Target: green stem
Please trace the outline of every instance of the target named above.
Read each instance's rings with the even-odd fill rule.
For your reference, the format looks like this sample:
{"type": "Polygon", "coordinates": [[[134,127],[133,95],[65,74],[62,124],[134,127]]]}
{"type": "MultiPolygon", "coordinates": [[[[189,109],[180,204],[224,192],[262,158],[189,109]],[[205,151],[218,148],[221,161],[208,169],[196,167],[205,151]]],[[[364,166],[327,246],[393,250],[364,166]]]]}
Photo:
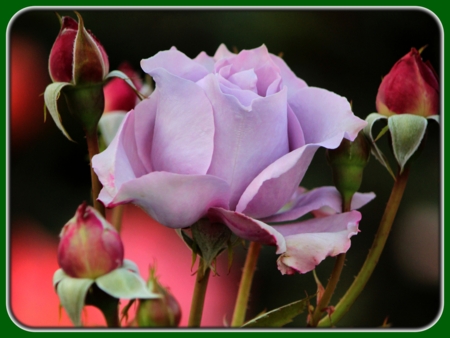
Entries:
{"type": "Polygon", "coordinates": [[[98,196],[102,187],[102,185],[99,180],[92,167],[92,156],[99,154],[98,140],[96,128],[93,132],[86,132],[86,137],[89,155],[90,161],[91,178],[92,192],[92,197],[94,208],[101,213],[104,218],[105,216],[105,209],[103,204],[99,201],[97,199],[98,196]]]}
{"type": "Polygon", "coordinates": [[[408,177],[409,169],[405,168],[402,174],[398,175],[393,187],[385,210],[372,246],[359,273],[346,293],[336,306],[335,310],[331,316],[324,317],[318,324],[318,327],[328,327],[336,324],[344,315],[349,309],[362,291],[375,268],[385,245],[402,198],[407,183],[408,177]]]}
{"type": "Polygon", "coordinates": [[[244,323],[250,291],[255,270],[259,254],[261,248],[261,244],[256,242],[251,242],[249,246],[241,280],[237,297],[233,316],[231,326],[234,327],[241,327],[244,323]]]}
{"type": "Polygon", "coordinates": [[[344,266],[346,254],[342,253],[337,256],[334,267],[332,271],[331,275],[325,290],[318,304],[315,309],[309,326],[313,327],[317,326],[319,320],[322,314],[325,310],[329,303],[334,292],[340,277],[342,271],[344,266]]]}
{"type": "MultiPolygon", "coordinates": [[[[317,326],[318,323],[323,312],[328,305],[335,290],[341,275],[345,262],[346,253],[342,253],[337,256],[334,267],[332,271],[331,275],[325,290],[318,304],[315,309],[309,326],[313,327],[317,326]]],[[[342,212],[349,212],[351,209],[351,203],[353,195],[352,193],[350,196],[342,196],[342,212]]]]}
{"type": "Polygon", "coordinates": [[[205,261],[201,258],[200,258],[194,290],[191,306],[189,319],[188,324],[189,327],[200,327],[203,310],[205,298],[206,291],[208,283],[210,272],[210,267],[204,267],[205,261]]]}

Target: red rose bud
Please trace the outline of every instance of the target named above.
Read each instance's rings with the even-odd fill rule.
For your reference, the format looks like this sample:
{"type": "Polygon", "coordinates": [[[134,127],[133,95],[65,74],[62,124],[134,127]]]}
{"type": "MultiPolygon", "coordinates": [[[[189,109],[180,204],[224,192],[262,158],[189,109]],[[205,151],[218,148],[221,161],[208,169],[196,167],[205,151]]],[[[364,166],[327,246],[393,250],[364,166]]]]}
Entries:
{"type": "Polygon", "coordinates": [[[124,254],[123,244],[117,231],[93,208],[84,203],[78,207],[75,215],[63,228],[60,234],[60,241],[58,249],[58,261],[59,265],[67,275],[77,278],[85,278],[94,279],[122,266],[123,262],[124,254]]]}
{"type": "Polygon", "coordinates": [[[153,267],[150,271],[150,277],[147,286],[151,292],[162,295],[162,298],[158,299],[143,299],[139,300],[139,304],[136,316],[136,320],[139,327],[177,327],[181,319],[181,309],[179,304],[172,294],[158,282],[157,278],[155,275],[155,270],[153,267]]]}
{"type": "Polygon", "coordinates": [[[51,78],[53,82],[64,82],[76,85],[81,84],[90,84],[102,82],[109,71],[109,63],[107,55],[100,43],[92,33],[84,28],[82,17],[76,11],[79,23],[70,17],[61,17],[61,29],[54,43],[50,54],[49,63],[49,70],[51,78]]]}
{"type": "MultiPolygon", "coordinates": [[[[121,111],[127,112],[134,108],[137,102],[138,97],[134,90],[121,78],[113,78],[104,88],[105,105],[104,112],[121,111]]],[[[138,91],[140,91],[143,85],[138,73],[126,62],[125,62],[120,65],[118,69],[128,76],[138,91]]]]}
{"type": "Polygon", "coordinates": [[[402,58],[394,65],[389,74],[384,77],[378,91],[376,102],[377,112],[386,116],[390,116],[394,114],[411,114],[425,117],[438,114],[439,104],[439,84],[436,73],[429,62],[423,62],[419,52],[413,47],[410,52],[402,58]]]}

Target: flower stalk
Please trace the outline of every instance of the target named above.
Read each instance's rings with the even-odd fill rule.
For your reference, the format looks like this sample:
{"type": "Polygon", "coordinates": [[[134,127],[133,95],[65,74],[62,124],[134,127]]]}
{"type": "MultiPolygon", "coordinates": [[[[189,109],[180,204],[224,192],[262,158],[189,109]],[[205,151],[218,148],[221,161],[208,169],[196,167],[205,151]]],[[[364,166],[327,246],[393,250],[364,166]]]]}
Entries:
{"type": "Polygon", "coordinates": [[[191,306],[189,319],[188,324],[189,327],[200,327],[202,316],[205,298],[208,282],[210,273],[210,269],[208,266],[205,270],[204,266],[205,262],[201,257],[200,259],[195,284],[191,306]]]}
{"type": "Polygon", "coordinates": [[[92,156],[99,154],[98,138],[96,128],[94,132],[86,132],[86,138],[88,149],[90,161],[91,180],[92,190],[92,198],[93,204],[95,209],[100,212],[103,217],[105,217],[105,207],[97,198],[102,188],[102,185],[92,167],[92,156]]]}
{"type": "Polygon", "coordinates": [[[234,327],[240,327],[244,324],[250,291],[257,262],[259,254],[261,248],[261,244],[256,242],[251,242],[249,246],[241,280],[234,310],[231,326],[234,327]]]}
{"type": "Polygon", "coordinates": [[[336,306],[332,315],[325,317],[318,323],[317,327],[329,327],[336,324],[345,314],[350,308],[365,286],[376,266],[383,250],[396,215],[408,180],[409,168],[405,168],[403,172],[398,175],[391,192],[387,205],[371,248],[359,273],[346,293],[336,306]]]}

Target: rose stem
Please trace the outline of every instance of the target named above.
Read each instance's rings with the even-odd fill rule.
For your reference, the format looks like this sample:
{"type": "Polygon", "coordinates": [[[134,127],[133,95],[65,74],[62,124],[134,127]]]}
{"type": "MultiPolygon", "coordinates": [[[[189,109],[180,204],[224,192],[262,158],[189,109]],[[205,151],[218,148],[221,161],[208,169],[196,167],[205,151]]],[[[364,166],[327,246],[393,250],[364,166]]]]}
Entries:
{"type": "Polygon", "coordinates": [[[393,187],[385,210],[375,237],[373,244],[359,273],[346,293],[335,307],[335,310],[331,316],[326,316],[318,323],[318,327],[328,327],[337,323],[349,309],[364,288],[374,269],[377,263],[385,245],[399,206],[408,180],[409,168],[405,168],[403,172],[398,175],[393,187]]]}
{"type": "Polygon", "coordinates": [[[245,318],[249,296],[252,282],[258,258],[261,247],[261,244],[256,242],[251,242],[249,246],[245,263],[243,270],[236,302],[232,320],[231,325],[233,327],[239,327],[243,325],[245,318]]]}
{"type": "Polygon", "coordinates": [[[86,137],[89,155],[90,161],[91,180],[92,188],[92,197],[94,208],[101,213],[104,218],[105,216],[105,209],[102,203],[96,199],[98,196],[102,187],[102,186],[99,180],[92,167],[92,157],[99,153],[98,141],[97,132],[97,128],[94,128],[95,130],[91,132],[86,132],[86,137]]]}
{"type": "Polygon", "coordinates": [[[208,283],[210,272],[210,268],[208,267],[204,270],[204,259],[200,258],[194,290],[193,295],[191,306],[189,319],[188,324],[189,327],[200,327],[203,310],[205,298],[206,291],[208,283]]]}
{"type": "Polygon", "coordinates": [[[116,230],[120,233],[121,229],[123,212],[124,208],[124,205],[118,205],[113,208],[112,213],[111,219],[111,223],[116,230]]]}
{"type": "MultiPolygon", "coordinates": [[[[313,327],[317,326],[319,320],[324,310],[328,305],[334,292],[338,282],[345,263],[346,253],[341,253],[336,257],[335,264],[329,279],[328,283],[324,292],[321,298],[314,311],[311,321],[308,325],[313,327]]],[[[342,196],[343,200],[342,205],[342,212],[349,212],[351,209],[351,205],[352,195],[349,199],[342,196]]]]}

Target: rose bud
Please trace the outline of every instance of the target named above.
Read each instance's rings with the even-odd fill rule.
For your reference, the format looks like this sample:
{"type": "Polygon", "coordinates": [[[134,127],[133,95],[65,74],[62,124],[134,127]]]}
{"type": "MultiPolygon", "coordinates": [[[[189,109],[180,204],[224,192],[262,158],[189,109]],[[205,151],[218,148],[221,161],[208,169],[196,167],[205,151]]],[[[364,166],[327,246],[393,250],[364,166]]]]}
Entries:
{"type": "Polygon", "coordinates": [[[85,278],[94,279],[122,266],[124,257],[124,251],[122,242],[118,233],[95,209],[84,203],[78,207],[74,217],[63,227],[60,236],[60,241],[58,249],[58,261],[59,265],[67,275],[77,278],[85,278]]]}
{"type": "Polygon", "coordinates": [[[77,13],[79,24],[73,19],[65,16],[60,18],[61,24],[61,28],[52,48],[49,59],[49,70],[51,78],[53,82],[64,82],[76,85],[81,84],[98,83],[103,81],[109,71],[109,64],[108,57],[103,47],[94,35],[89,31],[84,28],[82,17],[77,13]]]}
{"type": "Polygon", "coordinates": [[[140,299],[138,309],[136,315],[136,320],[139,327],[177,327],[181,319],[181,309],[179,304],[173,295],[165,288],[160,284],[155,274],[155,269],[151,267],[149,280],[147,286],[150,292],[161,295],[163,297],[159,299],[140,299]]]}
{"type": "Polygon", "coordinates": [[[394,65],[389,74],[384,77],[378,91],[376,102],[377,112],[388,117],[395,114],[411,114],[425,117],[438,114],[439,104],[439,84],[436,73],[429,62],[423,62],[419,52],[413,47],[410,52],[402,58],[394,65]]]}
{"type": "Polygon", "coordinates": [[[360,132],[353,142],[346,139],[343,140],[338,148],[334,149],[328,149],[326,154],[328,162],[332,168],[333,178],[336,188],[342,196],[343,204],[343,211],[349,211],[353,195],[359,190],[362,180],[363,172],[370,156],[370,147],[363,132],[360,132]]]}

